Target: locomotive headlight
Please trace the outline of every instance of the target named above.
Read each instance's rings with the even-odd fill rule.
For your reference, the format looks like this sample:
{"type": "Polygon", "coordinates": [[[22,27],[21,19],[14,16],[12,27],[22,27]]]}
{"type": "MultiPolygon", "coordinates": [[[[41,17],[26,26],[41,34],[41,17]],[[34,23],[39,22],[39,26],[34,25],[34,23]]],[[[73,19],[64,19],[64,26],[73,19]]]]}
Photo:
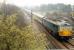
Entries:
{"type": "Polygon", "coordinates": [[[59,36],[71,36],[72,34],[72,27],[61,27],[59,30],[59,36]]]}

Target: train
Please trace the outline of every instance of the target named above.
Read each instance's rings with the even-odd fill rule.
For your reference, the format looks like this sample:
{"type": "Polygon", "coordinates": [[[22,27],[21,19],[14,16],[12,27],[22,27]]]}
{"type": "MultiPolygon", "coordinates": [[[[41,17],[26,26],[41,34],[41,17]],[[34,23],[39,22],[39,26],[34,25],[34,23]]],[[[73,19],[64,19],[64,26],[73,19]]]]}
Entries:
{"type": "Polygon", "coordinates": [[[38,15],[34,14],[36,16],[34,16],[36,21],[38,21],[39,22],[49,30],[51,31],[51,36],[52,34],[55,38],[63,40],[69,40],[71,38],[72,34],[72,25],[68,22],[64,20],[56,20],[48,19],[47,17],[43,17],[43,16],[36,14],[38,15]]]}
{"type": "Polygon", "coordinates": [[[26,11],[30,14],[33,19],[34,17],[34,20],[38,21],[40,23],[46,28],[50,31],[52,32],[50,32],[52,36],[53,36],[57,39],[62,40],[68,40],[72,37],[73,33],[73,28],[71,24],[65,20],[55,20],[49,19],[45,16],[41,15],[30,10],[25,9],[25,11],[26,11]],[[33,18],[32,16],[33,14],[33,18]]]}

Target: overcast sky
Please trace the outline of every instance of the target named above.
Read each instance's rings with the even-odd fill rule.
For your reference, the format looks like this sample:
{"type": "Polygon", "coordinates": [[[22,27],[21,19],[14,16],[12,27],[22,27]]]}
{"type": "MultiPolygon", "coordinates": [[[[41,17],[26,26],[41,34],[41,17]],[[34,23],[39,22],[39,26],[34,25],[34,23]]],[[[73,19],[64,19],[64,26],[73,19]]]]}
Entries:
{"type": "MultiPolygon", "coordinates": [[[[62,3],[66,4],[70,4],[74,5],[74,0],[6,0],[7,3],[14,4],[18,6],[35,6],[43,4],[49,4],[47,3],[51,4],[62,3]]],[[[3,0],[0,0],[1,3],[3,0]]]]}

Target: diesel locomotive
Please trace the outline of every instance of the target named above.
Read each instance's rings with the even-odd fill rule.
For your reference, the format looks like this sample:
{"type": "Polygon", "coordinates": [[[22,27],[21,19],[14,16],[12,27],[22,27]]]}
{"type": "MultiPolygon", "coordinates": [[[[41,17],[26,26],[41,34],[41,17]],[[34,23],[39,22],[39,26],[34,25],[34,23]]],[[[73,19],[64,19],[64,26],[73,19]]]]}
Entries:
{"type": "Polygon", "coordinates": [[[31,11],[25,10],[29,13],[32,14],[34,19],[44,25],[47,29],[51,31],[51,35],[52,35],[58,39],[68,40],[72,35],[72,30],[73,32],[72,27],[72,25],[68,22],[64,20],[52,20],[45,17],[37,13],[31,11]]]}
{"type": "Polygon", "coordinates": [[[51,34],[58,39],[68,40],[72,35],[72,28],[71,23],[70,25],[67,21],[63,20],[50,20],[50,19],[39,16],[36,15],[35,17],[35,21],[36,20],[42,24],[49,30],[51,30],[51,34]]]}

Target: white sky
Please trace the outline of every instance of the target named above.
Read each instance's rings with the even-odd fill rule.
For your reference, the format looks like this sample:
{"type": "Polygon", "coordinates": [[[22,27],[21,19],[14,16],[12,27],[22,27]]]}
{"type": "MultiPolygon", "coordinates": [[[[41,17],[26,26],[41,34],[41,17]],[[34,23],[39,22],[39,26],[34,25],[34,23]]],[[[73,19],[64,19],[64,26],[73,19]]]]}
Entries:
{"type": "MultiPolygon", "coordinates": [[[[36,6],[42,4],[49,4],[47,3],[52,4],[50,3],[54,4],[59,3],[70,4],[74,5],[74,0],[6,0],[7,3],[14,4],[20,6],[36,6]]],[[[3,0],[0,0],[1,3],[3,0]]]]}

